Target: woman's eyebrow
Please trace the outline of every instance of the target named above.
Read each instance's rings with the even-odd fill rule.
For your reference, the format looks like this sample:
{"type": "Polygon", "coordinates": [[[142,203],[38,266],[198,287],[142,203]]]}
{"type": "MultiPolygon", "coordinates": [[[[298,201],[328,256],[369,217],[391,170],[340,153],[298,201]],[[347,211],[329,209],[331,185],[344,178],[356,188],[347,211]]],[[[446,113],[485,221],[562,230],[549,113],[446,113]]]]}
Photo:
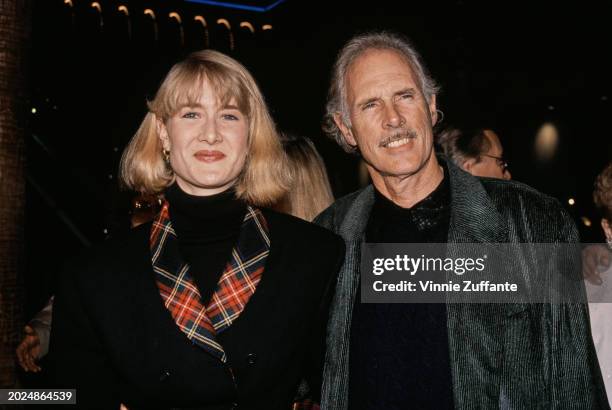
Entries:
{"type": "Polygon", "coordinates": [[[231,109],[240,110],[238,106],[234,104],[228,103],[223,106],[223,109],[231,109]]]}

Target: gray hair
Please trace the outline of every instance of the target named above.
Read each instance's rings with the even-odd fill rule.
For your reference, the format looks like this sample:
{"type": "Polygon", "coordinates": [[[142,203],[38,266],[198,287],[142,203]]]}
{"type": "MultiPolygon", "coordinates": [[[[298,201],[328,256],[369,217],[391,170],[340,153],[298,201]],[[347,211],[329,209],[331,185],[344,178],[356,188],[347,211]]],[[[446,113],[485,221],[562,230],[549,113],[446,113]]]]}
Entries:
{"type": "Polygon", "coordinates": [[[350,128],[351,126],[346,94],[346,75],[351,64],[361,55],[365,52],[372,49],[396,51],[406,59],[417,79],[420,90],[428,102],[438,93],[439,87],[429,74],[421,59],[420,55],[407,39],[397,34],[386,32],[374,32],[360,35],[352,38],[341,50],[334,65],[323,124],[323,131],[332,138],[347,152],[355,152],[356,148],[348,144],[334,120],[334,114],[341,113],[342,121],[350,128]]]}

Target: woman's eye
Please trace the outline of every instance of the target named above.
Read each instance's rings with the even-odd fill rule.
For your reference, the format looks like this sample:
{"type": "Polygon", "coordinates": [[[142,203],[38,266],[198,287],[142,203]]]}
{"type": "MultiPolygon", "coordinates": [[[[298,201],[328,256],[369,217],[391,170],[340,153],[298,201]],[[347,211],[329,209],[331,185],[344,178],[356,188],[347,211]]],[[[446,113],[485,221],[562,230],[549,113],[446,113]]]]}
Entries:
{"type": "Polygon", "coordinates": [[[198,114],[195,112],[188,112],[184,114],[183,114],[182,118],[193,119],[194,119],[198,118],[198,114]]]}
{"type": "Polygon", "coordinates": [[[224,119],[233,121],[237,121],[239,119],[236,115],[230,114],[223,114],[222,117],[224,119]]]}

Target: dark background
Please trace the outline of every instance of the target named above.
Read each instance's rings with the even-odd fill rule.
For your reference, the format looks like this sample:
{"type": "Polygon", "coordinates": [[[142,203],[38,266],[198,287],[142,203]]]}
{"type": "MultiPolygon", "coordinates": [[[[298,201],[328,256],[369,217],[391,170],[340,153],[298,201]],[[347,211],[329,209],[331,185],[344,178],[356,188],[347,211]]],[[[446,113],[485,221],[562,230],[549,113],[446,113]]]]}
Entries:
{"type": "MultiPolygon", "coordinates": [[[[612,115],[610,77],[610,31],[608,2],[584,3],[538,2],[534,5],[505,1],[482,3],[469,0],[417,2],[410,1],[324,2],[288,0],[267,12],[244,11],[174,0],[99,0],[101,15],[88,0],[37,0],[34,7],[31,58],[31,137],[27,142],[28,153],[27,222],[27,318],[37,311],[52,292],[57,269],[65,258],[128,227],[128,194],[119,192],[116,176],[120,154],[146,113],[146,97],[151,97],[170,66],[191,50],[211,47],[232,55],[246,65],[258,80],[280,129],[312,138],[326,160],[335,195],[339,197],[358,188],[358,159],[343,153],[334,143],[323,136],[320,129],[332,61],[342,44],[357,32],[386,29],[397,31],[409,37],[421,52],[428,67],[443,88],[437,102],[445,114],[444,125],[474,124],[493,128],[500,134],[513,177],[559,199],[575,218],[585,241],[602,240],[597,216],[590,201],[594,177],[612,157],[609,120],[612,115]],[[533,146],[537,131],[545,121],[555,124],[559,134],[559,148],[552,161],[537,161],[533,146]],[[228,29],[215,22],[222,17],[231,23],[234,46],[231,50],[228,29]],[[255,35],[238,25],[246,20],[255,26],[255,35]],[[197,14],[206,18],[208,33],[194,18],[197,14]],[[156,14],[157,40],[153,19],[143,12],[148,8],[156,14]],[[168,14],[174,11],[181,15],[181,25],[168,14]],[[129,17],[117,9],[121,5],[128,7],[129,17]],[[272,24],[272,30],[261,31],[263,24],[272,24]],[[587,227],[581,218],[587,217],[593,224],[587,227]],[[576,204],[569,207],[568,198],[575,198],[576,204]]],[[[263,6],[272,2],[249,1],[263,6]]]]}

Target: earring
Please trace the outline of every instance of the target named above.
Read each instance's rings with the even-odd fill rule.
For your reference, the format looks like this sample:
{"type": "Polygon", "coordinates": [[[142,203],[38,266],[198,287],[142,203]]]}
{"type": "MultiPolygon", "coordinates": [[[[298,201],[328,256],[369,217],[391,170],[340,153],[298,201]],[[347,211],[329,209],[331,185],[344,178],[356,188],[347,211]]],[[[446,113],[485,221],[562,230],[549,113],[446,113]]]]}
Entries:
{"type": "Polygon", "coordinates": [[[169,167],[170,163],[170,151],[165,149],[163,149],[162,152],[164,159],[165,162],[169,167]]]}
{"type": "Polygon", "coordinates": [[[437,125],[444,121],[444,112],[438,109],[436,111],[437,115],[437,119],[434,125],[437,125]]]}
{"type": "Polygon", "coordinates": [[[612,251],[612,237],[606,237],[606,242],[609,250],[612,251]]]}

